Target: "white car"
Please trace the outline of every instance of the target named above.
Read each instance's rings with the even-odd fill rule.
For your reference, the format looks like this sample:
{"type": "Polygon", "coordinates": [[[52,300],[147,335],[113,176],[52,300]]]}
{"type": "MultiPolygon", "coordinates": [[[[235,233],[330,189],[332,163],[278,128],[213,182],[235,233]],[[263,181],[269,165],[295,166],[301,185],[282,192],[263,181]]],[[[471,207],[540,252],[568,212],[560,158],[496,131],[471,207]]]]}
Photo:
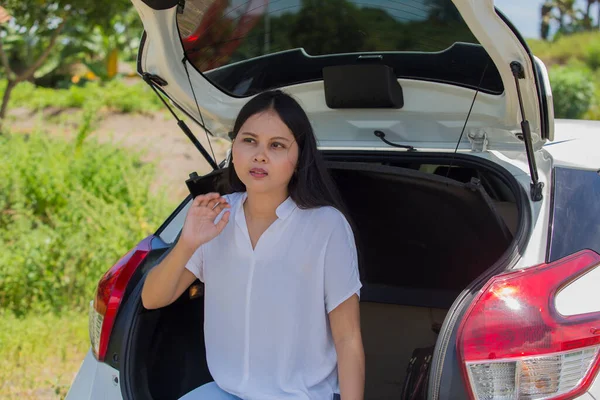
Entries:
{"type": "MultiPolygon", "coordinates": [[[[600,333],[600,124],[587,121],[554,121],[551,87],[545,65],[533,55],[511,23],[494,7],[493,0],[229,0],[133,0],[145,27],[138,60],[138,72],[157,93],[213,135],[227,138],[238,110],[255,93],[280,87],[298,99],[311,118],[321,149],[355,223],[362,270],[361,317],[366,360],[365,399],[401,399],[414,349],[434,348],[431,361],[422,374],[427,399],[600,399],[599,365],[600,333]]],[[[228,160],[214,160],[179,119],[178,124],[215,169],[207,176],[189,175],[190,194],[159,228],[113,266],[99,281],[97,292],[90,304],[90,349],[66,398],[70,399],[174,399],[212,379],[206,363],[203,336],[203,285],[197,280],[175,303],[158,310],[144,310],[139,296],[146,274],[177,241],[190,200],[197,194],[219,189],[228,160]]]]}

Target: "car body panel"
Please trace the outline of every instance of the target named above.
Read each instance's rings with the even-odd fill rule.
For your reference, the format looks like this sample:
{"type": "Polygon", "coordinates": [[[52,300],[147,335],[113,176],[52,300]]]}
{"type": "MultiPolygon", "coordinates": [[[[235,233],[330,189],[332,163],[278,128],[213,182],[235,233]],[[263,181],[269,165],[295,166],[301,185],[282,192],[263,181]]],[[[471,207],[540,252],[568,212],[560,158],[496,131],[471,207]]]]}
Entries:
{"type": "Polygon", "coordinates": [[[94,356],[90,347],[75,378],[66,396],[66,400],[118,400],[122,399],[121,391],[119,383],[119,371],[111,367],[104,363],[99,362],[94,356]]]}
{"type": "Polygon", "coordinates": [[[544,144],[544,148],[553,158],[555,166],[561,166],[596,171],[600,170],[600,121],[557,119],[555,122],[555,141],[544,144]]]}
{"type": "Polygon", "coordinates": [[[556,296],[555,305],[558,312],[565,316],[569,316],[596,312],[600,312],[600,296],[598,296],[598,290],[600,287],[600,267],[596,267],[584,275],[574,281],[562,289],[556,296]]]}
{"type": "MultiPolygon", "coordinates": [[[[316,125],[315,131],[319,139],[332,139],[331,134],[337,132],[336,140],[355,141],[359,135],[358,145],[369,145],[363,138],[371,139],[373,129],[388,129],[392,138],[422,148],[451,148],[457,141],[476,91],[453,85],[412,80],[400,80],[406,91],[404,108],[400,110],[331,110],[324,104],[322,81],[285,87],[287,91],[300,98],[316,125]]],[[[523,148],[515,135],[521,132],[519,104],[514,80],[509,63],[516,60],[525,68],[525,78],[519,80],[524,102],[525,114],[531,125],[533,141],[536,145],[545,141],[541,137],[541,111],[532,58],[514,33],[495,12],[492,0],[454,0],[455,4],[473,33],[486,50],[499,70],[505,90],[501,96],[479,93],[464,139],[468,145],[468,134],[485,128],[490,148],[523,148]]],[[[197,122],[201,121],[194,99],[195,93],[207,129],[214,135],[226,137],[237,113],[248,98],[236,98],[228,95],[213,85],[189,63],[184,63],[184,54],[176,21],[176,7],[165,10],[155,10],[140,0],[132,0],[142,19],[147,35],[141,54],[139,66],[143,72],[155,74],[168,82],[161,90],[197,122]]]]}
{"type": "Polygon", "coordinates": [[[597,375],[589,390],[585,393],[588,397],[581,396],[582,399],[596,400],[600,399],[600,375],[597,375]]]}

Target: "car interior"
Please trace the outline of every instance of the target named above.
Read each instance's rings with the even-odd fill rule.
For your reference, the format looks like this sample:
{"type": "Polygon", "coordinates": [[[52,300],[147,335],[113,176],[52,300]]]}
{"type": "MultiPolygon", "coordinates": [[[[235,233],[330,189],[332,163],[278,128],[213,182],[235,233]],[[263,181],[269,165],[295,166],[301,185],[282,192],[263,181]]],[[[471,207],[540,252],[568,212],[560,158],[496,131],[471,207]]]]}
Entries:
{"type": "MultiPolygon", "coordinates": [[[[436,328],[440,326],[456,297],[475,279],[500,258],[510,245],[517,227],[518,213],[513,194],[500,177],[484,168],[426,164],[392,164],[360,162],[328,161],[328,167],[345,201],[356,235],[363,285],[361,292],[361,321],[366,360],[366,379],[365,400],[400,398],[409,359],[414,349],[434,345],[437,339],[436,328]]],[[[203,335],[203,284],[197,280],[176,302],[159,310],[143,310],[137,318],[134,356],[131,360],[136,388],[149,399],[174,399],[212,379],[206,362],[203,335]]],[[[200,177],[197,190],[206,190],[202,185],[213,185],[216,181],[200,177]]]]}

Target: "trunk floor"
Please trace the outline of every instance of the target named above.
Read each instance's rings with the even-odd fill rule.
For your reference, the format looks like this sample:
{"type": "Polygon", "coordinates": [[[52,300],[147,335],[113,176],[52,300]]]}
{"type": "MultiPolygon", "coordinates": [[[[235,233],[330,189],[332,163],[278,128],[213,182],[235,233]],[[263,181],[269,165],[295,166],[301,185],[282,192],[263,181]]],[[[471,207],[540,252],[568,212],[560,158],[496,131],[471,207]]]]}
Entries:
{"type": "Polygon", "coordinates": [[[365,400],[372,400],[396,399],[400,398],[408,363],[415,348],[427,347],[436,344],[437,336],[431,329],[433,323],[442,323],[448,311],[444,309],[406,306],[367,302],[362,302],[360,306],[362,338],[365,351],[366,367],[365,400]]]}

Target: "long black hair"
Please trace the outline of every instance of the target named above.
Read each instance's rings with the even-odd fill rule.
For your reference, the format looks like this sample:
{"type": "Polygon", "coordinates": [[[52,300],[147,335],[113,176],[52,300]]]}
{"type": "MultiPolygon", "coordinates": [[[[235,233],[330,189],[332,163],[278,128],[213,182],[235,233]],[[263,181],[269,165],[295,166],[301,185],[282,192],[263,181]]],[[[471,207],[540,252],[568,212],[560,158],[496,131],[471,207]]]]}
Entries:
{"type": "MultiPolygon", "coordinates": [[[[240,111],[235,121],[231,138],[235,140],[243,124],[252,116],[265,111],[274,111],[291,131],[298,146],[299,153],[296,169],[288,185],[289,195],[299,208],[306,209],[324,206],[331,206],[348,216],[336,186],[326,168],[324,159],[317,149],[317,143],[312,126],[306,113],[297,101],[289,95],[280,90],[273,90],[261,93],[246,103],[240,111]]],[[[246,191],[246,187],[237,175],[231,158],[228,173],[229,192],[235,192],[246,191]]]]}
{"type": "MultiPolygon", "coordinates": [[[[355,225],[348,212],[336,186],[326,167],[325,162],[317,147],[317,143],[311,123],[303,108],[294,98],[280,90],[270,90],[262,93],[253,98],[244,105],[237,116],[230,139],[235,140],[243,124],[252,116],[265,111],[274,111],[291,131],[298,146],[299,153],[296,169],[288,185],[288,193],[300,209],[307,209],[325,206],[332,206],[343,214],[350,226],[355,238],[357,249],[359,274],[363,279],[364,273],[361,250],[359,244],[360,239],[355,225]]],[[[236,174],[232,159],[230,159],[227,177],[228,192],[235,192],[246,191],[246,187],[236,174]]]]}

